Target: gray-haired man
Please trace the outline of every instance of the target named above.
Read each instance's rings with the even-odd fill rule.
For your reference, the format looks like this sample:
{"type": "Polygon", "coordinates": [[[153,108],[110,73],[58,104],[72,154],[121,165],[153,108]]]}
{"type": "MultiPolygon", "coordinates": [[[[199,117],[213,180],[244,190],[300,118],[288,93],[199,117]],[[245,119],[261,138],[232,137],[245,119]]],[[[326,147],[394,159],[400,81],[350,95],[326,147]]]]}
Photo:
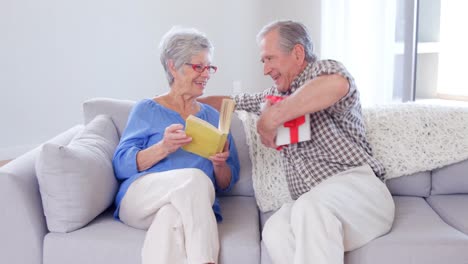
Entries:
{"type": "MultiPolygon", "coordinates": [[[[341,63],[331,60],[318,60],[314,54],[312,42],[305,26],[301,23],[290,21],[277,21],[265,26],[258,35],[258,42],[265,75],[269,75],[274,80],[274,86],[260,93],[254,94],[241,94],[234,97],[237,109],[259,114],[257,130],[264,145],[276,148],[275,141],[277,129],[288,121],[304,115],[310,115],[311,140],[285,145],[281,150],[289,189],[294,202],[285,204],[267,220],[263,230],[263,240],[274,263],[296,263],[333,264],[343,263],[344,253],[362,246],[375,238],[388,232],[392,226],[394,215],[394,204],[391,196],[385,185],[378,177],[382,178],[385,170],[381,163],[372,156],[372,150],[367,140],[361,110],[359,95],[353,78],[341,63]],[[273,104],[267,100],[265,108],[261,108],[261,104],[265,102],[265,97],[274,95],[286,98],[273,104]]],[[[207,97],[202,101],[217,106],[222,97],[207,97]]]]}

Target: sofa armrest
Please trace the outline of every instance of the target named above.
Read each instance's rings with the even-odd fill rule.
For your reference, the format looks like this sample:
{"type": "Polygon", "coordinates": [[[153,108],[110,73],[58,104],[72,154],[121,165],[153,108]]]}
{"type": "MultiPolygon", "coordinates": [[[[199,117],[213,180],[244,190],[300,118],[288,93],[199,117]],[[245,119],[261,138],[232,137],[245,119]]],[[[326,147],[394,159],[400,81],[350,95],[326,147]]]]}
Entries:
{"type": "MultiPolygon", "coordinates": [[[[39,153],[39,148],[36,148],[10,162],[0,169],[0,217],[1,221],[0,228],[0,263],[19,264],[38,264],[42,263],[43,242],[45,234],[48,232],[44,215],[38,183],[35,170],[35,165],[36,159],[39,153]]],[[[67,144],[83,126],[76,126],[57,136],[49,141],[59,144],[67,144]]]]}
{"type": "Polygon", "coordinates": [[[43,239],[47,231],[46,225],[39,192],[35,175],[16,175],[0,170],[0,218],[2,222],[0,226],[0,247],[3,251],[0,255],[0,263],[12,263],[17,264],[38,263],[42,263],[42,251],[43,239]]]}

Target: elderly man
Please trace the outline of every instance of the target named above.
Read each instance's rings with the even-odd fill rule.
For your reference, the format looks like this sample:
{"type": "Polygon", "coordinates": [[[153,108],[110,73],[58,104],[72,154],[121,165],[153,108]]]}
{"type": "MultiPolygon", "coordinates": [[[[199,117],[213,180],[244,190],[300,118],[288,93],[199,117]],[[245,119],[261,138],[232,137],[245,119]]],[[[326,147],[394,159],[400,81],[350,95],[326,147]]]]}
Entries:
{"type": "MultiPolygon", "coordinates": [[[[367,140],[361,110],[359,95],[353,78],[340,62],[329,60],[318,60],[313,51],[313,44],[305,26],[301,23],[290,21],[278,21],[267,25],[260,31],[257,37],[265,75],[269,75],[274,81],[274,86],[260,93],[254,94],[241,94],[234,97],[237,109],[256,113],[260,116],[256,128],[265,146],[276,148],[275,140],[278,128],[288,121],[309,114],[311,139],[283,146],[280,151],[284,166],[289,189],[294,202],[285,204],[267,220],[262,233],[263,240],[274,263],[307,263],[322,264],[343,263],[344,252],[359,248],[375,238],[388,232],[391,228],[394,216],[394,204],[388,189],[380,179],[386,171],[381,163],[372,156],[372,150],[367,140]],[[281,101],[273,103],[264,98],[271,95],[284,97],[281,101]]],[[[212,96],[201,100],[219,107],[220,96],[212,96]]]]}

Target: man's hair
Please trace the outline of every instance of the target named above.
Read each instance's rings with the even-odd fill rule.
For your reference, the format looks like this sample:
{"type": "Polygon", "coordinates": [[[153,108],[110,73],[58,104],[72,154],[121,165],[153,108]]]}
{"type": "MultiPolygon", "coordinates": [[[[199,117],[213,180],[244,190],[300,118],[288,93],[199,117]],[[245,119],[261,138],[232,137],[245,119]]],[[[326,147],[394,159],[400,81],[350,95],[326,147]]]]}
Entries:
{"type": "Polygon", "coordinates": [[[274,30],[278,30],[279,36],[279,45],[281,50],[287,53],[291,52],[296,44],[299,44],[303,46],[305,51],[305,60],[310,63],[314,62],[317,58],[313,51],[313,44],[311,38],[305,25],[301,23],[288,20],[289,21],[275,21],[270,23],[263,27],[257,35],[257,42],[260,43],[265,36],[265,35],[274,30]]]}
{"type": "Polygon", "coordinates": [[[174,78],[170,72],[168,66],[168,61],[173,60],[175,68],[178,70],[186,63],[190,63],[192,57],[197,55],[201,52],[207,50],[211,54],[213,53],[214,47],[205,35],[197,30],[192,28],[186,28],[174,27],[163,36],[159,46],[161,51],[160,56],[160,60],[166,73],[166,77],[170,85],[174,82],[174,78]]]}

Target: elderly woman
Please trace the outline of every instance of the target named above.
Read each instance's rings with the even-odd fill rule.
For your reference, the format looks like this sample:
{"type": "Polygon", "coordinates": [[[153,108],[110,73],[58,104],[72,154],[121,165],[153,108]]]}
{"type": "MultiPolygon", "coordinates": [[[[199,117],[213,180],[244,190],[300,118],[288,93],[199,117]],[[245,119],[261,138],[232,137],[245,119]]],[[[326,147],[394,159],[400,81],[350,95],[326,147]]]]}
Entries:
{"type": "Polygon", "coordinates": [[[238,179],[239,163],[234,143],[230,136],[223,152],[216,154],[207,159],[185,151],[181,147],[192,141],[184,132],[185,119],[190,115],[194,115],[216,126],[219,119],[219,113],[210,106],[197,102],[196,98],[202,95],[208,81],[218,67],[211,65],[212,46],[209,40],[201,33],[193,29],[171,29],[163,38],[160,45],[161,51],[161,62],[165,70],[170,88],[168,93],[151,99],[145,99],[137,103],[130,113],[127,125],[113,158],[113,164],[116,176],[121,183],[116,199],[117,208],[114,216],[133,228],[148,229],[142,251],[142,260],[143,264],[170,263],[217,263],[219,248],[217,222],[222,220],[219,203],[215,198],[215,192],[229,191],[238,179]]]}

